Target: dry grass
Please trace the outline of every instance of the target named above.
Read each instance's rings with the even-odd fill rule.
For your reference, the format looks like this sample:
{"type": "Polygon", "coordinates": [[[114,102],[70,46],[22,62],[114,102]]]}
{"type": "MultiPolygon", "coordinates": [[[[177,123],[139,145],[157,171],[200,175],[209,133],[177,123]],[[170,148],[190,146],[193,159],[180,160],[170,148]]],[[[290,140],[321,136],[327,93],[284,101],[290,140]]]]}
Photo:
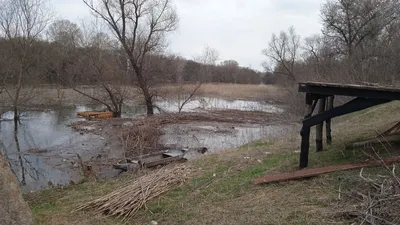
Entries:
{"type": "MultiPolygon", "coordinates": [[[[218,97],[229,99],[235,99],[258,100],[262,101],[267,100],[272,100],[279,101],[283,95],[283,91],[279,86],[271,85],[262,85],[240,84],[220,84],[206,83],[208,84],[203,84],[197,95],[199,96],[218,97]]],[[[174,97],[173,94],[174,92],[171,90],[176,90],[176,86],[172,85],[165,85],[167,86],[158,87],[157,89],[160,95],[164,97],[169,98],[174,97]]],[[[194,85],[185,85],[182,89],[192,90],[194,85]]]]}
{"type": "MultiPolygon", "coordinates": [[[[57,86],[47,85],[42,85],[42,86],[35,88],[32,94],[32,98],[27,102],[22,103],[24,107],[32,107],[45,105],[48,106],[66,106],[80,104],[98,104],[98,103],[84,96],[70,88],[57,88],[57,86]]],[[[91,86],[83,86],[78,89],[83,92],[89,94],[93,96],[97,96],[101,93],[105,92],[99,88],[91,86]]],[[[138,96],[136,88],[128,88],[126,99],[131,101],[136,100],[138,96]]],[[[0,94],[0,101],[5,105],[11,105],[10,100],[5,92],[0,94]]]]}
{"type": "Polygon", "coordinates": [[[140,177],[124,187],[118,189],[109,194],[85,204],[77,209],[80,210],[90,210],[96,213],[100,216],[104,215],[117,217],[123,221],[128,221],[141,209],[145,206],[147,202],[170,190],[175,187],[180,185],[187,180],[190,173],[190,168],[181,165],[171,168],[162,169],[144,176],[140,177]]]}
{"type": "MultiPolygon", "coordinates": [[[[230,99],[240,98],[241,99],[262,101],[267,100],[276,101],[280,101],[283,94],[283,92],[279,86],[269,85],[225,84],[203,84],[196,96],[218,97],[230,99]]],[[[57,88],[57,86],[47,85],[43,85],[38,87],[31,93],[32,97],[29,101],[23,104],[26,107],[49,105],[53,106],[60,105],[92,104],[97,102],[83,96],[70,88],[57,88]]],[[[158,95],[164,98],[175,98],[176,94],[177,86],[174,85],[156,86],[154,90],[158,95]]],[[[127,93],[126,102],[130,104],[141,101],[141,97],[136,87],[126,87],[127,93]]],[[[97,96],[100,91],[100,89],[90,86],[83,86],[79,89],[91,95],[97,96]]],[[[12,105],[6,93],[4,91],[0,96],[0,100],[5,106],[12,105]]],[[[183,92],[193,90],[195,84],[191,85],[184,85],[182,88],[183,92]]]]}

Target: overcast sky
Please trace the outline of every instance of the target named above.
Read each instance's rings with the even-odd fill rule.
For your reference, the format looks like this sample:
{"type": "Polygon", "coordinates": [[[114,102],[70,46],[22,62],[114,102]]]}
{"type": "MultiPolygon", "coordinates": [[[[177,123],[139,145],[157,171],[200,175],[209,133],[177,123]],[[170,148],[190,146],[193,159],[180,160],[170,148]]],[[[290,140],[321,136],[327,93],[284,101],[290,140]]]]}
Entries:
{"type": "MultiPolygon", "coordinates": [[[[199,54],[206,45],[216,49],[220,52],[220,60],[227,60],[232,59],[238,61],[241,66],[251,67],[252,69],[262,70],[261,64],[265,57],[261,53],[262,49],[266,47],[273,33],[278,33],[293,25],[298,33],[302,38],[320,32],[321,28],[319,13],[319,9],[324,0],[174,0],[180,19],[179,29],[170,37],[171,41],[169,51],[176,53],[186,58],[192,58],[195,54],[199,54]]],[[[88,10],[81,0],[51,0],[58,17],[71,20],[78,23],[79,20],[90,15],[88,10]]]]}

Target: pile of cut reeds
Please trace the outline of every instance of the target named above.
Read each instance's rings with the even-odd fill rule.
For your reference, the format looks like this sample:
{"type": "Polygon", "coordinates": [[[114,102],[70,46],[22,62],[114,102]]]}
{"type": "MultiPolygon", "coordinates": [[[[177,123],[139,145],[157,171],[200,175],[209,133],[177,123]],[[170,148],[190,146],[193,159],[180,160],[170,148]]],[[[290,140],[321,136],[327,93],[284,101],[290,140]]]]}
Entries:
{"type": "Polygon", "coordinates": [[[77,210],[90,210],[97,214],[104,216],[114,216],[123,220],[123,221],[127,221],[133,217],[147,202],[178,186],[188,179],[191,169],[183,165],[182,165],[171,168],[166,168],[143,176],[122,188],[118,189],[107,195],[87,203],[79,207],[77,210]]]}

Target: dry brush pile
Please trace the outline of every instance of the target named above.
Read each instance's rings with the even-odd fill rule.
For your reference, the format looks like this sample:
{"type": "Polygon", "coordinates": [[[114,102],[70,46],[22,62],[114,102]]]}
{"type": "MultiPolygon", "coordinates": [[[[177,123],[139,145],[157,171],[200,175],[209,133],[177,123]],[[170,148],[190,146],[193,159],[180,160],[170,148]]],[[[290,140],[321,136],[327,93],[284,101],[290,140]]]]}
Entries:
{"type": "Polygon", "coordinates": [[[182,165],[171,168],[167,168],[153,172],[147,175],[142,176],[123,187],[116,190],[102,197],[87,203],[79,207],[77,210],[89,210],[101,216],[114,216],[125,222],[129,220],[141,209],[146,206],[147,202],[176,187],[184,183],[188,179],[192,168],[182,165]]]}
{"type": "Polygon", "coordinates": [[[391,225],[400,224],[400,179],[396,171],[396,166],[394,165],[390,168],[385,165],[384,166],[388,172],[385,176],[380,175],[370,176],[363,174],[363,170],[361,170],[357,178],[352,178],[349,187],[349,191],[341,191],[340,193],[343,197],[340,201],[338,206],[339,210],[333,214],[336,218],[353,221],[357,224],[368,224],[372,225],[385,224],[391,225]]]}

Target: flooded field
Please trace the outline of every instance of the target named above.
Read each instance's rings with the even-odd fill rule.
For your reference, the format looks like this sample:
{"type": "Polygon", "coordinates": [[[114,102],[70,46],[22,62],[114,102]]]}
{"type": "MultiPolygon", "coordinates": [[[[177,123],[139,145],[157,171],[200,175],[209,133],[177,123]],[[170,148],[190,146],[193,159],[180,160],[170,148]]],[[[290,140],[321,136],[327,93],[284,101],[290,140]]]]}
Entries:
{"type": "MultiPolygon", "coordinates": [[[[81,177],[76,155],[80,155],[84,161],[93,159],[98,160],[99,164],[103,163],[102,159],[123,159],[123,153],[121,144],[90,132],[77,132],[70,127],[71,123],[83,120],[75,115],[79,111],[102,110],[102,106],[77,106],[64,108],[43,110],[33,110],[24,112],[19,123],[15,126],[11,112],[3,113],[0,125],[0,151],[4,153],[9,161],[13,171],[21,184],[24,191],[33,191],[45,188],[79,181],[81,177]]],[[[210,123],[202,122],[169,125],[164,128],[160,143],[167,145],[174,145],[178,147],[207,147],[211,153],[227,149],[231,149],[261,138],[275,138],[290,127],[283,125],[264,125],[244,124],[239,125],[220,123],[210,123]]],[[[230,101],[214,98],[203,98],[192,102],[184,107],[184,111],[203,111],[217,109],[231,109],[251,111],[261,111],[273,113],[280,113],[284,111],[276,106],[255,102],[238,100],[230,101]]],[[[133,118],[143,115],[145,111],[144,107],[138,106],[126,106],[122,117],[133,118]]],[[[173,112],[178,111],[177,103],[172,101],[161,101],[156,104],[164,111],[173,112]]],[[[110,165],[104,164],[103,171],[98,171],[101,177],[117,176],[118,172],[112,169],[110,165]]],[[[93,129],[88,126],[88,130],[93,129]]]]}

